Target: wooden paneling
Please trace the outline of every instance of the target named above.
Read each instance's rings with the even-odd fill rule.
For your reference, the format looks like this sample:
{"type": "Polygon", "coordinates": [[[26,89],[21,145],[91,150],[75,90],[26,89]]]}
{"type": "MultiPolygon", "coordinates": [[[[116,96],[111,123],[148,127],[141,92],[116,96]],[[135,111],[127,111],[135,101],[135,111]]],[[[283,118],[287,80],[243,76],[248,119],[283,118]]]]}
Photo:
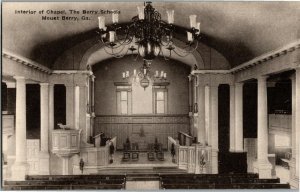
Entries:
{"type": "Polygon", "coordinates": [[[163,148],[167,149],[168,137],[169,136],[176,138],[179,131],[188,132],[189,126],[189,117],[186,115],[179,115],[171,116],[167,115],[161,116],[152,116],[148,115],[142,116],[137,116],[131,115],[129,116],[97,116],[95,119],[95,135],[101,132],[105,133],[106,136],[111,137],[117,136],[117,149],[122,149],[127,137],[130,139],[131,143],[138,142],[140,146],[140,149],[145,149],[148,143],[154,143],[156,137],[159,142],[163,144],[163,148]]]}

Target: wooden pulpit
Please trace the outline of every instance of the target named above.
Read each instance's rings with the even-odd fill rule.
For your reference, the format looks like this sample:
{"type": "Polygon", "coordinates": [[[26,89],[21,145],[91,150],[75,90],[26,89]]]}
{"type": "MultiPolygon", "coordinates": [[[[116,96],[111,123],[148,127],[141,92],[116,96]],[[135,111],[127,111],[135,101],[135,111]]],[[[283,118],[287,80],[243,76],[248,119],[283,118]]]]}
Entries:
{"type": "Polygon", "coordinates": [[[101,141],[101,140],[103,133],[99,133],[101,134],[98,134],[93,137],[94,141],[94,146],[96,147],[100,147],[101,141]]]}

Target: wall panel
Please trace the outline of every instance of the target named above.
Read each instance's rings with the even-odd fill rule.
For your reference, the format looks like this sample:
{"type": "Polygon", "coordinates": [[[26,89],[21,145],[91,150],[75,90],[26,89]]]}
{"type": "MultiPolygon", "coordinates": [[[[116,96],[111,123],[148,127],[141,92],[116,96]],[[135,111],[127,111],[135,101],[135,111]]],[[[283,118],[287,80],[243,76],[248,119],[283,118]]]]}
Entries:
{"type": "Polygon", "coordinates": [[[189,125],[189,117],[186,115],[164,115],[154,116],[148,115],[144,116],[138,115],[140,116],[129,115],[131,116],[97,116],[95,119],[95,133],[97,134],[101,132],[105,133],[106,136],[111,137],[117,136],[117,149],[123,149],[123,144],[128,137],[131,143],[138,142],[140,149],[147,149],[147,144],[155,142],[155,138],[157,138],[159,142],[163,144],[163,148],[167,149],[167,141],[168,135],[176,139],[178,131],[180,131],[188,133],[189,125]]]}

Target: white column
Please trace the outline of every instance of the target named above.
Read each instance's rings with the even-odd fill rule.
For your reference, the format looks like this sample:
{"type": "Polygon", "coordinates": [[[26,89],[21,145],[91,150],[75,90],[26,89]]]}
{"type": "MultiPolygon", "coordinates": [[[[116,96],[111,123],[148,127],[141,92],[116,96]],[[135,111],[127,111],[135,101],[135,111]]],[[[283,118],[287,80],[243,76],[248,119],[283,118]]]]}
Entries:
{"type": "Polygon", "coordinates": [[[82,134],[84,142],[87,142],[89,139],[90,133],[90,129],[86,127],[87,109],[87,103],[86,101],[87,97],[86,93],[87,87],[86,85],[80,85],[79,88],[79,129],[82,129],[82,134]]]}
{"type": "Polygon", "coordinates": [[[52,130],[54,130],[54,86],[53,84],[49,84],[49,141],[50,145],[49,146],[51,150],[52,144],[52,130]]]}
{"type": "Polygon", "coordinates": [[[298,68],[295,73],[292,77],[291,79],[292,85],[292,132],[291,136],[292,140],[292,157],[289,165],[290,167],[290,183],[291,187],[295,189],[299,189],[299,140],[300,134],[299,136],[300,130],[300,119],[299,121],[300,115],[300,101],[296,98],[300,98],[300,69],[298,68]]]}
{"type": "Polygon", "coordinates": [[[197,100],[198,106],[198,123],[197,136],[198,142],[199,142],[203,145],[205,145],[206,132],[205,129],[205,86],[203,85],[199,85],[198,88],[198,102],[197,100]]]}
{"type": "Polygon", "coordinates": [[[235,83],[235,152],[243,152],[243,83],[235,83]]]}
{"type": "Polygon", "coordinates": [[[235,150],[235,86],[231,84],[230,87],[230,143],[229,150],[230,152],[234,152],[235,150]]]}
{"type": "Polygon", "coordinates": [[[91,98],[91,121],[90,125],[91,135],[94,136],[94,127],[95,111],[94,103],[95,87],[95,77],[96,76],[92,75],[91,80],[92,87],[91,98]]]}
{"type": "Polygon", "coordinates": [[[210,119],[211,137],[212,155],[212,172],[213,174],[217,174],[218,172],[218,85],[212,85],[210,88],[210,111],[210,119]]]}
{"type": "Polygon", "coordinates": [[[296,169],[295,180],[297,180],[297,184],[296,186],[299,190],[299,154],[300,156],[299,149],[300,151],[299,147],[300,143],[299,144],[300,134],[300,70],[299,66],[296,70],[296,90],[295,88],[296,96],[297,100],[296,98],[295,108],[296,112],[295,117],[295,136],[296,134],[295,140],[296,138],[295,144],[296,152],[295,156],[296,162],[296,169]]]}
{"type": "Polygon", "coordinates": [[[49,174],[49,152],[48,148],[49,142],[49,96],[49,84],[47,83],[40,83],[40,99],[41,127],[40,133],[41,137],[40,136],[41,142],[41,151],[39,155],[39,173],[45,175],[49,174]]]}
{"type": "Polygon", "coordinates": [[[193,108],[192,104],[193,106],[192,90],[192,76],[191,73],[188,77],[189,81],[189,113],[190,117],[193,111],[192,106],[193,108]]]}
{"type": "Polygon", "coordinates": [[[75,122],[75,129],[80,129],[79,126],[79,119],[80,121],[79,117],[80,119],[79,110],[80,110],[79,107],[80,100],[79,95],[80,89],[78,85],[76,85],[75,88],[74,103],[74,110],[75,120],[74,118],[75,122]]]}
{"type": "Polygon", "coordinates": [[[75,113],[74,108],[75,103],[74,101],[75,93],[75,89],[74,85],[66,85],[66,123],[69,127],[74,129],[75,127],[74,117],[75,113]]]}
{"type": "Polygon", "coordinates": [[[210,117],[211,116],[210,111],[211,111],[210,106],[211,101],[210,100],[210,88],[207,84],[205,87],[205,125],[206,139],[206,143],[211,146],[211,134],[210,117]]]}
{"type": "Polygon", "coordinates": [[[194,76],[193,83],[193,102],[194,100],[193,111],[194,113],[198,113],[197,98],[197,76],[194,76]]]}
{"type": "Polygon", "coordinates": [[[271,172],[272,166],[268,159],[268,120],[267,99],[267,86],[266,82],[267,76],[263,76],[258,78],[257,82],[258,86],[258,105],[257,112],[258,116],[257,133],[257,162],[255,162],[254,167],[254,171],[258,173],[259,173],[259,178],[270,178],[272,177],[271,172]]]}
{"type": "Polygon", "coordinates": [[[192,105],[193,118],[192,135],[194,136],[198,136],[198,109],[197,92],[197,88],[198,88],[196,83],[197,79],[197,76],[193,76],[192,86],[193,92],[192,90],[193,94],[192,99],[193,100],[192,105]]]}
{"type": "Polygon", "coordinates": [[[16,155],[15,162],[12,167],[12,179],[15,180],[25,180],[25,175],[26,175],[28,171],[27,156],[27,151],[26,130],[26,88],[25,77],[15,76],[16,82],[16,136],[16,155]]]}
{"type": "Polygon", "coordinates": [[[95,112],[94,102],[95,104],[95,78],[97,78],[93,75],[92,74],[92,79],[91,84],[92,82],[92,88],[91,101],[91,105],[93,116],[95,112]]]}
{"type": "Polygon", "coordinates": [[[40,132],[41,138],[41,151],[43,152],[47,152],[48,154],[48,140],[49,122],[49,84],[47,83],[40,83],[40,104],[41,122],[41,134],[40,132]]]}

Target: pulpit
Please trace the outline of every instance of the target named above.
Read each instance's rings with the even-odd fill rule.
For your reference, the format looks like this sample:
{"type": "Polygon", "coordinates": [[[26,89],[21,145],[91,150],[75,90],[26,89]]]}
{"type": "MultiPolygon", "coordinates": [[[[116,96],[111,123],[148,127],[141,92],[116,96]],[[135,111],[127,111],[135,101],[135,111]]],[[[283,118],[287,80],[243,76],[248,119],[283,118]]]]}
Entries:
{"type": "Polygon", "coordinates": [[[69,129],[56,129],[52,131],[52,144],[53,142],[52,148],[52,152],[62,158],[63,162],[63,175],[68,175],[69,173],[69,160],[71,156],[80,152],[80,134],[81,130],[69,129]]]}
{"type": "Polygon", "coordinates": [[[183,146],[191,146],[193,139],[194,138],[186,133],[182,132],[178,132],[178,136],[179,144],[183,146]]]}
{"type": "Polygon", "coordinates": [[[94,141],[94,146],[96,147],[100,147],[101,143],[101,141],[103,133],[99,133],[101,134],[98,134],[93,137],[94,141]]]}

